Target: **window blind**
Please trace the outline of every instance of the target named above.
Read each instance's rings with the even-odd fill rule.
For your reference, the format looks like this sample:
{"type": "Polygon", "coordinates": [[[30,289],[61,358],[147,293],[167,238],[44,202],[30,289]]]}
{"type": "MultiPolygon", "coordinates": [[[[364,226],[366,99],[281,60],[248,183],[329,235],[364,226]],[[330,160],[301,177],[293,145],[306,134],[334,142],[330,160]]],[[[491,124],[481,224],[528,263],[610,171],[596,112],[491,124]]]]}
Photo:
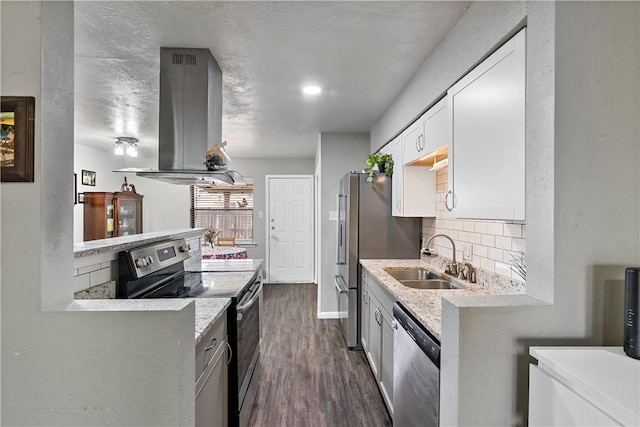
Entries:
{"type": "Polygon", "coordinates": [[[238,187],[196,186],[191,186],[191,227],[213,228],[220,232],[219,236],[226,237],[232,237],[238,240],[253,240],[253,185],[249,182],[247,186],[238,187]]]}

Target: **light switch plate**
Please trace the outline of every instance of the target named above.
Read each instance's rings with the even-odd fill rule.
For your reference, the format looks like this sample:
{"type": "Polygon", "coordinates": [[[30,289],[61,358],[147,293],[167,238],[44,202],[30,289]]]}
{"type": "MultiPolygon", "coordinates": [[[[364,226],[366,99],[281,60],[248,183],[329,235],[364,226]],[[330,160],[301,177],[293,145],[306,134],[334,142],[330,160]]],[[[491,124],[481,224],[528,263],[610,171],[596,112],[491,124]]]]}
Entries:
{"type": "Polygon", "coordinates": [[[337,211],[329,211],[329,220],[332,221],[337,221],[338,217],[337,211]]]}
{"type": "Polygon", "coordinates": [[[258,212],[259,218],[263,218],[264,216],[264,215],[263,211],[260,211],[258,212]]]}
{"type": "Polygon", "coordinates": [[[463,259],[466,260],[471,260],[472,258],[472,248],[471,244],[466,243],[464,244],[463,245],[463,259]]]}

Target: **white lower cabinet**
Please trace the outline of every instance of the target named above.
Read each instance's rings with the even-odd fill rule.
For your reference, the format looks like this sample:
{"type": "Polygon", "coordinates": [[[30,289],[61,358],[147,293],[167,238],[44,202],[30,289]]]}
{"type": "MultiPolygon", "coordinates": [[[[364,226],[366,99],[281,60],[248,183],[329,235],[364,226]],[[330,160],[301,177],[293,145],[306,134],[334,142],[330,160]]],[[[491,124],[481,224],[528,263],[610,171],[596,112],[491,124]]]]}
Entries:
{"type": "Polygon", "coordinates": [[[361,301],[361,322],[360,320],[361,328],[361,342],[365,355],[368,349],[369,333],[369,294],[368,287],[366,283],[366,275],[363,271],[362,275],[361,290],[362,288],[361,301]]]}
{"type": "Polygon", "coordinates": [[[210,330],[196,346],[196,378],[195,401],[195,426],[219,427],[228,425],[228,371],[227,367],[228,355],[228,350],[226,332],[226,314],[217,320],[210,330]]]}
{"type": "Polygon", "coordinates": [[[393,366],[394,344],[393,318],[389,316],[386,312],[381,311],[381,317],[382,324],[380,325],[381,341],[381,347],[380,354],[381,358],[380,367],[380,377],[379,384],[383,397],[392,416],[393,416],[393,366]]]}
{"type": "Polygon", "coordinates": [[[529,426],[620,426],[616,422],[576,393],[565,386],[557,380],[547,374],[536,366],[530,365],[530,372],[529,426]]]}
{"type": "Polygon", "coordinates": [[[367,274],[367,284],[365,298],[362,310],[363,316],[362,326],[363,348],[366,341],[365,354],[380,390],[382,396],[392,418],[393,416],[393,363],[394,339],[392,306],[395,301],[382,287],[375,279],[367,274]]]}
{"type": "Polygon", "coordinates": [[[621,347],[576,346],[558,347],[529,347],[529,354],[537,360],[537,365],[531,363],[529,371],[529,426],[537,426],[640,426],[640,361],[627,356],[621,347]]]}

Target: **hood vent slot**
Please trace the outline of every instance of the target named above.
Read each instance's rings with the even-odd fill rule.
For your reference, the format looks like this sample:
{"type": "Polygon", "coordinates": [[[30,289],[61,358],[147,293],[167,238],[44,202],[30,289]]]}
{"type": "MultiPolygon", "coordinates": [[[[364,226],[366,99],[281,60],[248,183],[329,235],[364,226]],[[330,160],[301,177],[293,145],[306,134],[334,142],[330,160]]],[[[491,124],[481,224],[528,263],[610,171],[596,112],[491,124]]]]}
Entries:
{"type": "Polygon", "coordinates": [[[178,54],[174,53],[172,56],[172,64],[175,65],[181,65],[183,64],[184,54],[178,54]]]}
{"type": "Polygon", "coordinates": [[[185,65],[197,65],[196,56],[196,55],[185,54],[185,65]]]}

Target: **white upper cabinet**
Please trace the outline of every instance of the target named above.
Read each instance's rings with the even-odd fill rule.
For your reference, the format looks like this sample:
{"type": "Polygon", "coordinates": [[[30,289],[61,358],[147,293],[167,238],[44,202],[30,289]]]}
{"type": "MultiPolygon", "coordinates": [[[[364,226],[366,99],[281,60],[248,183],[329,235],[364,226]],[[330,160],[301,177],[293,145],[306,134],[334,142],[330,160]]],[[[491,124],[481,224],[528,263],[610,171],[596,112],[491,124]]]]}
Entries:
{"type": "Polygon", "coordinates": [[[453,86],[447,93],[447,108],[452,131],[449,147],[449,192],[446,199],[446,204],[453,217],[461,218],[525,220],[525,63],[526,56],[525,43],[526,29],[523,29],[453,86]]]}
{"type": "Polygon", "coordinates": [[[402,156],[402,136],[400,135],[388,144],[391,146],[391,154],[394,161],[394,169],[392,177],[392,216],[403,216],[404,208],[404,196],[403,192],[404,176],[404,170],[402,156]]]}
{"type": "Polygon", "coordinates": [[[394,162],[394,170],[392,178],[392,215],[406,217],[433,217],[436,213],[436,173],[429,170],[431,168],[424,166],[406,166],[403,157],[403,145],[404,137],[407,131],[406,131],[391,142],[392,148],[391,152],[394,162]]]}
{"type": "Polygon", "coordinates": [[[410,164],[441,148],[448,145],[451,133],[450,119],[446,107],[447,103],[447,99],[443,98],[425,113],[403,132],[403,161],[405,165],[410,164]]]}
{"type": "Polygon", "coordinates": [[[424,154],[431,153],[450,144],[451,134],[451,123],[449,113],[447,109],[447,98],[445,97],[437,103],[425,113],[423,122],[424,136],[424,154]]]}

